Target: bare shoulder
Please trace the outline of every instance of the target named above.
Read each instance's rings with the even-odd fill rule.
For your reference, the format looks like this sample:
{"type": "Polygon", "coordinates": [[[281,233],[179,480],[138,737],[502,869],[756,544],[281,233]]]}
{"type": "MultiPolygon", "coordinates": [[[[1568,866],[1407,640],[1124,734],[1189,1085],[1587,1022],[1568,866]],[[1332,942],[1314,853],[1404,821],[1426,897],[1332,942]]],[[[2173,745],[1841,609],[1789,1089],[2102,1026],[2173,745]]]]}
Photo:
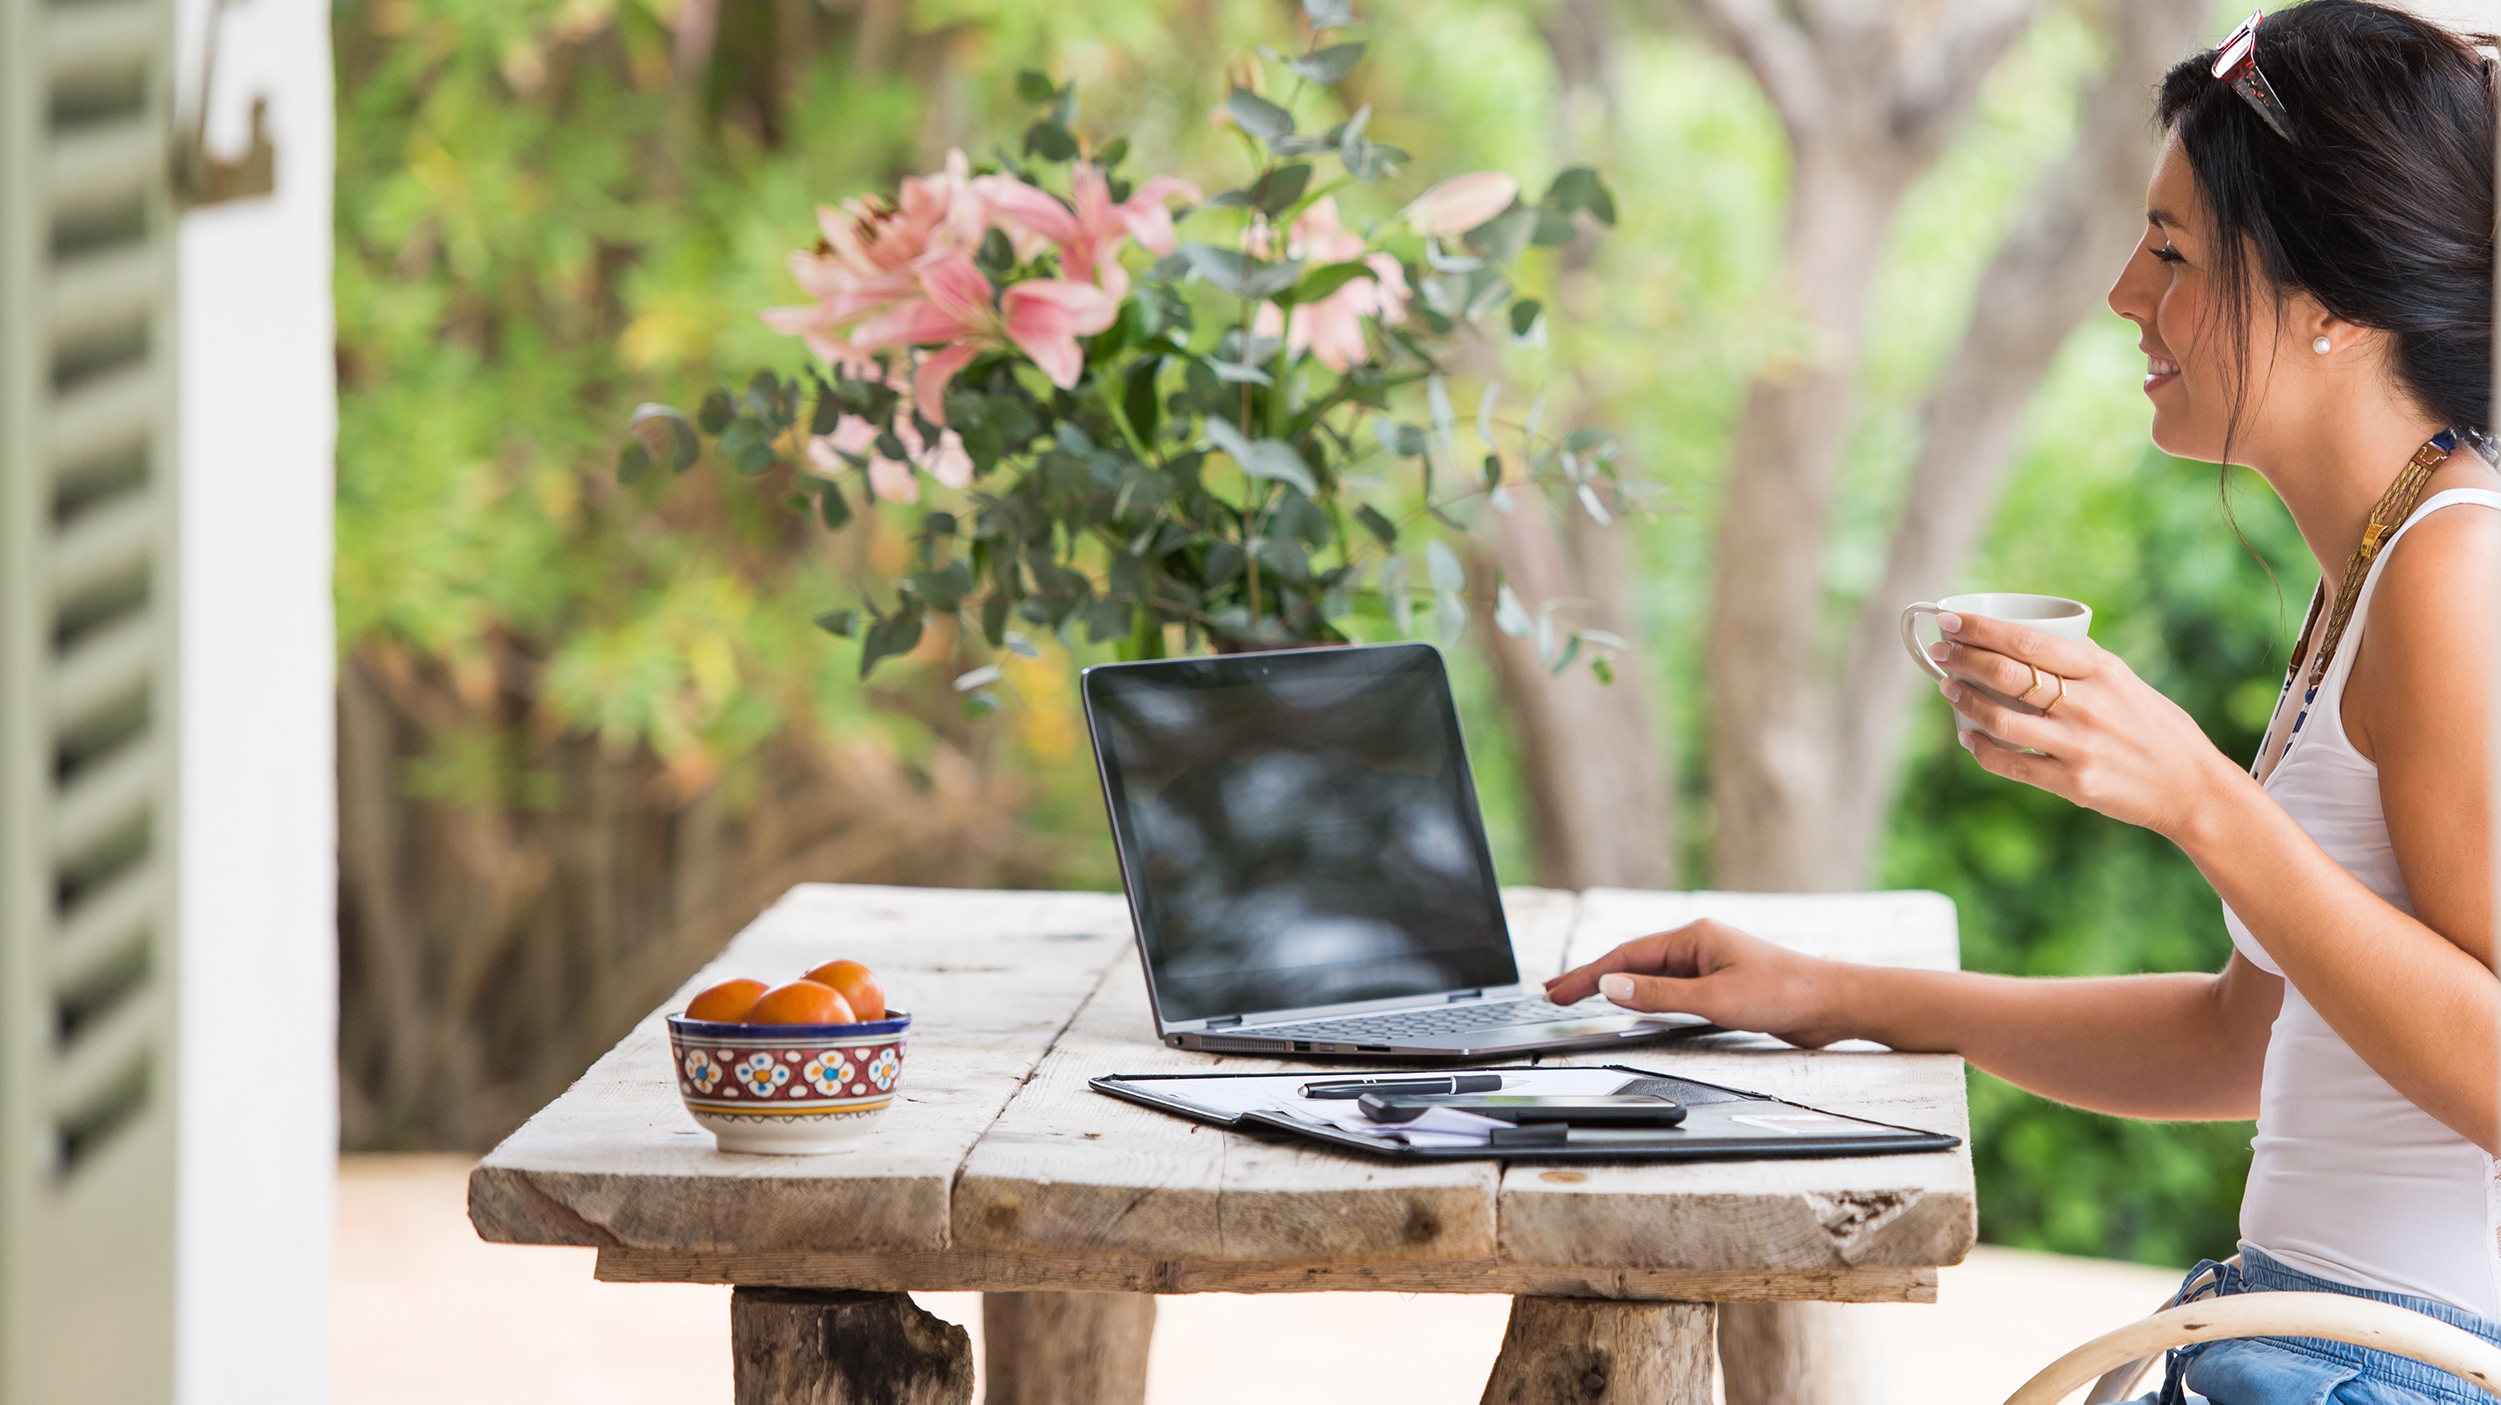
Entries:
{"type": "Polygon", "coordinates": [[[2377,761],[2379,740],[2400,735],[2457,737],[2459,730],[2484,727],[2497,640],[2501,638],[2501,509],[2463,502],[2444,507],[2414,524],[2391,550],[2374,591],[2347,694],[2346,729],[2357,747],[2377,761]]]}

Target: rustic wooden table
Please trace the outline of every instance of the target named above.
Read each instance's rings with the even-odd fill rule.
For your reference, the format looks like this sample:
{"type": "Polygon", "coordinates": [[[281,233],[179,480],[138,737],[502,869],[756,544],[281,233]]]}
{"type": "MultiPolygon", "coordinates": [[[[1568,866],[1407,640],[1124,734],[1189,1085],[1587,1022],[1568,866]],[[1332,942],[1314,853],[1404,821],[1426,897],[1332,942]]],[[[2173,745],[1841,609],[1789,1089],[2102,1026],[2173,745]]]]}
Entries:
{"type": "MultiPolygon", "coordinates": [[[[596,1246],[601,1280],[731,1283],[738,1402],[969,1401],[973,1371],[966,1333],[913,1307],[906,1290],[983,1290],[989,1405],[1137,1400],[1155,1293],[1346,1290],[1507,1293],[1518,1296],[1486,1399],[1708,1402],[1714,1303],[1785,1301],[1934,1301],[1937,1267],[1959,1262],[1974,1240],[1975,1202],[1969,1151],[1869,1158],[1561,1168],[1485,1161],[1401,1166],[1201,1126],[1090,1092],[1086,1080],[1105,1072],[1260,1071],[1304,1066],[1186,1052],[1155,1043],[1126,907],[1118,895],[804,885],[756,920],[668,1006],[728,975],[776,976],[840,955],[866,961],[915,1018],[898,1100],[854,1150],[806,1158],[722,1154],[681,1109],[658,1011],[475,1169],[469,1182],[472,1223],[488,1241],[596,1246]]],[[[1871,964],[1956,965],[1953,905],[1935,894],[1772,895],[1516,890],[1504,895],[1523,974],[1545,974],[1696,915],[1723,916],[1775,941],[1871,964]]],[[[1963,1066],[1957,1058],[1866,1049],[1809,1053],[1756,1036],[1617,1049],[1597,1058],[1762,1091],[1887,1122],[1967,1135],[1963,1066]]],[[[1244,1370],[1290,1344],[1243,1343],[1244,1370]]]]}

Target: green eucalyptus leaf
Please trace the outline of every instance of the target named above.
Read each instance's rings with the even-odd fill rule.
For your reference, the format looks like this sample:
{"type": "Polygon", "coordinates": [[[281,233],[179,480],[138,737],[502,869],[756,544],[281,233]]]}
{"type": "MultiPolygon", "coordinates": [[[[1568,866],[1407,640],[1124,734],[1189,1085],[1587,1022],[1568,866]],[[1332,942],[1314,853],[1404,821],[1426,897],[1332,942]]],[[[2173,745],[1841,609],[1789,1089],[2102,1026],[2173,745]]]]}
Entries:
{"type": "Polygon", "coordinates": [[[824,480],[819,490],[817,507],[820,519],[828,530],[840,530],[852,520],[853,512],[838,484],[824,480]]]}
{"type": "Polygon", "coordinates": [[[1509,311],[1509,323],[1514,336],[1525,337],[1532,331],[1543,311],[1542,304],[1536,299],[1521,299],[1513,303],[1509,311]]]}
{"type": "Polygon", "coordinates": [[[1292,206],[1302,195],[1313,171],[1309,163],[1297,162],[1275,168],[1264,174],[1248,188],[1252,206],[1272,216],[1281,213],[1292,206]]]}
{"type": "Polygon", "coordinates": [[[1201,574],[1202,585],[1209,590],[1220,587],[1242,574],[1246,566],[1246,556],[1241,547],[1232,542],[1216,541],[1209,544],[1205,554],[1201,574]]]}
{"type": "Polygon", "coordinates": [[[1395,547],[1398,535],[1396,526],[1383,514],[1368,503],[1357,507],[1357,519],[1386,547],[1395,547]]]}
{"type": "Polygon", "coordinates": [[[1053,101],[1058,93],[1058,89],[1048,76],[1038,71],[1027,69],[1016,74],[1015,85],[1018,98],[1028,103],[1039,104],[1053,101]]]}
{"type": "Polygon", "coordinates": [[[1438,538],[1427,542],[1426,554],[1429,579],[1436,589],[1445,592],[1457,592],[1465,589],[1465,570],[1456,553],[1438,538]]]}
{"type": "Polygon", "coordinates": [[[620,482],[630,484],[639,480],[652,465],[652,457],[648,449],[639,441],[630,437],[620,449],[617,473],[620,482]]]}
{"type": "Polygon", "coordinates": [[[698,411],[697,423],[704,433],[717,436],[727,428],[735,413],[732,398],[725,389],[716,388],[706,395],[698,411]]]}
{"type": "Polygon", "coordinates": [[[1596,170],[1586,166],[1573,166],[1557,173],[1540,203],[1560,213],[1567,214],[1587,207],[1600,187],[1596,170]]]}
{"type": "Polygon", "coordinates": [[[1078,151],[1076,141],[1066,128],[1053,121],[1039,121],[1029,127],[1025,134],[1023,149],[1025,154],[1038,156],[1047,161],[1064,162],[1074,158],[1078,151]]]}
{"type": "Polygon", "coordinates": [[[1484,458],[1482,467],[1484,483],[1488,493],[1501,487],[1504,475],[1504,466],[1498,453],[1490,452],[1484,458]]]}
{"type": "Polygon", "coordinates": [[[1086,633],[1088,642],[1098,643],[1108,640],[1122,638],[1132,633],[1134,605],[1129,601],[1101,600],[1090,606],[1086,616],[1086,633]]]}
{"type": "Polygon", "coordinates": [[[864,635],[859,676],[864,681],[877,663],[888,657],[909,653],[920,642],[924,626],[921,612],[907,601],[893,613],[869,626],[864,635]]]}
{"type": "Polygon", "coordinates": [[[1360,42],[1334,45],[1294,59],[1290,62],[1293,70],[1309,81],[1323,85],[1331,85],[1342,79],[1362,56],[1365,46],[1360,42]]]}
{"type": "Polygon", "coordinates": [[[942,569],[914,572],[909,578],[918,592],[928,603],[930,607],[943,613],[951,613],[959,609],[973,587],[968,563],[957,559],[942,569]]]}
{"type": "Polygon", "coordinates": [[[1516,204],[1466,233],[1463,241],[1467,247],[1492,262],[1507,262],[1515,258],[1527,245],[1538,224],[1538,214],[1531,208],[1516,204]]]}
{"type": "Polygon", "coordinates": [[[852,610],[839,610],[817,615],[813,621],[817,627],[832,635],[845,638],[852,637],[856,627],[857,612],[852,610]]]}
{"type": "Polygon", "coordinates": [[[1577,229],[1569,216],[1539,205],[1531,210],[1536,220],[1529,241],[1534,246],[1552,247],[1569,243],[1577,234],[1577,229]]]}
{"type": "Polygon", "coordinates": [[[1129,154],[1132,145],[1127,137],[1119,137],[1099,149],[1093,157],[1094,164],[1107,172],[1119,166],[1129,154]]]}
{"type": "Polygon", "coordinates": [[[974,668],[959,675],[951,681],[953,690],[959,693],[969,692],[1000,680],[1003,676],[1003,670],[997,663],[974,668]]]}
{"type": "Polygon", "coordinates": [[[1231,90],[1227,104],[1228,110],[1236,123],[1253,136],[1265,141],[1287,136],[1295,130],[1291,115],[1283,108],[1245,89],[1237,88],[1231,90]]]}
{"type": "Polygon", "coordinates": [[[1391,619],[1401,636],[1412,634],[1414,602],[1408,584],[1410,568],[1407,557],[1394,554],[1384,562],[1381,571],[1379,587],[1391,619]]]}
{"type": "Polygon", "coordinates": [[[1605,225],[1611,228],[1617,223],[1617,212],[1614,198],[1610,189],[1602,180],[1598,180],[1587,207],[1592,215],[1605,225]]]}
{"type": "Polygon", "coordinates": [[[1290,444],[1270,437],[1250,442],[1232,426],[1219,419],[1209,419],[1206,423],[1206,432],[1211,443],[1234,459],[1237,466],[1246,476],[1290,484],[1308,497],[1317,496],[1318,488],[1308,466],[1290,444]]]}
{"type": "Polygon", "coordinates": [[[1151,443],[1158,428],[1161,404],[1156,392],[1156,384],[1161,358],[1149,354],[1134,362],[1127,372],[1122,404],[1131,428],[1141,440],[1151,443]]]}
{"type": "Polygon", "coordinates": [[[1428,442],[1425,431],[1417,426],[1391,420],[1385,417],[1378,417],[1373,420],[1375,438],[1384,450],[1398,457],[1417,457],[1425,452],[1428,442]]]}
{"type": "Polygon", "coordinates": [[[1302,0],[1302,6],[1307,22],[1316,30],[1351,26],[1354,22],[1347,0],[1302,0]]]}
{"type": "Polygon", "coordinates": [[[983,602],[980,614],[981,630],[985,640],[993,649],[1003,647],[1005,642],[1005,629],[1012,603],[1005,594],[993,594],[983,602]]]}
{"type": "Polygon", "coordinates": [[[1516,638],[1527,636],[1535,623],[1530,614],[1511,587],[1506,583],[1498,587],[1495,620],[1496,626],[1506,635],[1516,638]]]}
{"type": "Polygon", "coordinates": [[[1454,591],[1442,591],[1437,594],[1435,617],[1438,633],[1445,646],[1455,646],[1464,634],[1468,613],[1464,600],[1454,591]]]}
{"type": "Polygon", "coordinates": [[[1355,260],[1323,266],[1309,273],[1293,291],[1292,300],[1297,303],[1309,303],[1325,299],[1356,278],[1375,277],[1373,270],[1360,260],[1355,260]]]}
{"type": "Polygon", "coordinates": [[[668,462],[673,472],[682,473],[696,461],[701,446],[694,427],[679,411],[665,404],[647,402],[638,406],[630,417],[629,428],[633,436],[647,451],[652,462],[668,462]]]}
{"type": "Polygon", "coordinates": [[[1615,680],[1615,671],[1610,660],[1603,656],[1591,659],[1590,671],[1602,685],[1612,685],[1615,680]]]}
{"type": "Polygon", "coordinates": [[[1583,483],[1577,489],[1578,499],[1590,517],[1600,525],[1610,525],[1614,519],[1591,484],[1583,483]]]}
{"type": "Polygon", "coordinates": [[[1002,229],[993,227],[985,233],[979,245],[975,258],[977,264],[992,274],[1004,273],[1014,267],[1016,259],[1012,243],[1002,229]]]}
{"type": "Polygon", "coordinates": [[[761,420],[749,415],[739,415],[724,432],[719,439],[719,449],[738,472],[748,476],[760,475],[772,466],[774,457],[770,431],[761,420]]]}

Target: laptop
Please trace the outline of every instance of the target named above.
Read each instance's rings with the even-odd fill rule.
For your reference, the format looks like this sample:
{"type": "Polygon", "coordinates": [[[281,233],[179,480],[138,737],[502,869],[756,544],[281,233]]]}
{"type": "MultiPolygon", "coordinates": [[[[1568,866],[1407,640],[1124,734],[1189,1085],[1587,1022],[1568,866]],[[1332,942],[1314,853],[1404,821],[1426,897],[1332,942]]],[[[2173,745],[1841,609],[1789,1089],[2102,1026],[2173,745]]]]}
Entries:
{"type": "Polygon", "coordinates": [[[1403,643],[1110,664],[1086,669],[1081,686],[1159,1038],[1177,1048],[1265,1054],[1459,1059],[1602,1047],[1712,1028],[1696,1016],[1632,1014],[1596,998],[1572,1008],[1553,1005],[1517,969],[1442,655],[1431,644],[1403,643]]]}

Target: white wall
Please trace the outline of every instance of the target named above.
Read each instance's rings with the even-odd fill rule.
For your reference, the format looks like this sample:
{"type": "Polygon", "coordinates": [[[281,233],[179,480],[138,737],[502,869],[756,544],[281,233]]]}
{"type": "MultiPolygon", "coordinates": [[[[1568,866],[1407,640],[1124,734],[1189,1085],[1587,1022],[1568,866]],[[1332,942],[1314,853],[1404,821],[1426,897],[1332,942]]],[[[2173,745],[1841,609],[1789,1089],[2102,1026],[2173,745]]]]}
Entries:
{"type": "MultiPolygon", "coordinates": [[[[331,560],[335,412],[331,281],[333,130],[328,11],[322,0],[237,0],[226,8],[210,102],[209,147],[231,155],[244,147],[252,97],[268,96],[277,158],[276,197],[201,209],[185,217],[180,240],[181,515],[181,1049],[177,1376],[179,1405],[302,1405],[329,1399],[329,1297],[336,1155],[335,803],[331,560]]],[[[186,102],[196,81],[208,0],[179,0],[186,102]]]]}

